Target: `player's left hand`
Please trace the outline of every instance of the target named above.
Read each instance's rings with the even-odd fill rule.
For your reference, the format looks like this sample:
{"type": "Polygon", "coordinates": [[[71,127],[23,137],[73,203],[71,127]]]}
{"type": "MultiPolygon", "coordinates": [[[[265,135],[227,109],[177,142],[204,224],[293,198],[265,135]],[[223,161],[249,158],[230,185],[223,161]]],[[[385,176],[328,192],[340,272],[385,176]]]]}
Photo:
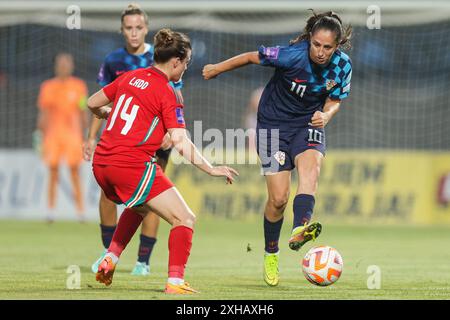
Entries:
{"type": "Polygon", "coordinates": [[[308,124],[314,127],[323,128],[325,127],[329,120],[329,118],[328,114],[324,113],[325,112],[316,111],[311,119],[311,122],[309,123],[308,124]]]}
{"type": "Polygon", "coordinates": [[[218,167],[213,167],[209,173],[212,176],[220,177],[221,176],[226,178],[226,183],[228,184],[232,184],[234,180],[234,176],[239,176],[239,173],[234,169],[230,167],[226,166],[216,166],[218,167]]]}

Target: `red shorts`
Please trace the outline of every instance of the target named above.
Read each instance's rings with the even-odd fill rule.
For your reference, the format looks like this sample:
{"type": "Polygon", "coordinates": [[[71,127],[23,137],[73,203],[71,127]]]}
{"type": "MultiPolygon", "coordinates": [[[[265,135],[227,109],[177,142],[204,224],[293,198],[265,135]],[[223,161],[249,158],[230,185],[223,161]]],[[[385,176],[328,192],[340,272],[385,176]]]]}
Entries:
{"type": "Polygon", "coordinates": [[[173,187],[173,183],[166,177],[160,166],[155,163],[147,162],[143,167],[119,167],[111,165],[107,165],[93,164],[93,173],[98,183],[103,190],[108,199],[116,203],[125,205],[128,207],[134,207],[145,203],[171,187],[173,187]]]}

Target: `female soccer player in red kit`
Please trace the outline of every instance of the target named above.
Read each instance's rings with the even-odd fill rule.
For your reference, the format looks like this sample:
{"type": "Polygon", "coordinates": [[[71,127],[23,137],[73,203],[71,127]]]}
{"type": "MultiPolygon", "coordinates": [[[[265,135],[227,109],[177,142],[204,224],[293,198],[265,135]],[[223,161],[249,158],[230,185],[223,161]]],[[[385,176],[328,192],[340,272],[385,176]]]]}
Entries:
{"type": "Polygon", "coordinates": [[[108,198],[116,203],[125,204],[126,208],[122,214],[107,253],[96,274],[96,280],[110,286],[116,265],[122,252],[139,226],[144,216],[150,211],[154,211],[173,226],[169,236],[169,276],[165,292],[175,294],[189,294],[197,292],[184,281],[184,270],[190,253],[195,216],[185,202],[180,194],[154,160],[155,153],[161,146],[165,136],[177,150],[181,154],[198,168],[212,176],[226,177],[228,183],[232,183],[234,175],[239,174],[233,169],[225,166],[213,167],[199,152],[186,134],[182,103],[174,89],[170,86],[169,81],[179,81],[186,69],[191,58],[191,47],[189,38],[183,34],[162,28],[154,37],[155,50],[154,55],[155,64],[151,67],[127,72],[89,98],[88,107],[97,117],[109,119],[94,154],[93,163],[94,176],[108,198]],[[112,100],[114,104],[112,108],[107,106],[112,100]]]}

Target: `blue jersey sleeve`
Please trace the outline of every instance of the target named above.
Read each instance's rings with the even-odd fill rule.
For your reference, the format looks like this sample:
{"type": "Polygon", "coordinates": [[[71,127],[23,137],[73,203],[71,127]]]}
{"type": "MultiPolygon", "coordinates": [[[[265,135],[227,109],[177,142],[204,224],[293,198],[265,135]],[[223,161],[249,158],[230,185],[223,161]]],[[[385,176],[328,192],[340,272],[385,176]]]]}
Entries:
{"type": "Polygon", "coordinates": [[[329,98],[333,99],[337,99],[341,100],[346,98],[349,96],[352,73],[352,69],[350,61],[348,61],[342,69],[342,80],[340,84],[334,90],[330,92],[329,97],[329,98]]]}
{"type": "Polygon", "coordinates": [[[286,46],[266,47],[260,46],[258,50],[259,57],[260,61],[260,65],[265,66],[269,66],[279,68],[289,68],[292,64],[292,54],[290,48],[286,46]]]}
{"type": "Polygon", "coordinates": [[[111,73],[107,60],[106,59],[102,65],[101,65],[97,78],[97,83],[101,86],[103,87],[107,85],[113,81],[114,79],[111,73]]]}

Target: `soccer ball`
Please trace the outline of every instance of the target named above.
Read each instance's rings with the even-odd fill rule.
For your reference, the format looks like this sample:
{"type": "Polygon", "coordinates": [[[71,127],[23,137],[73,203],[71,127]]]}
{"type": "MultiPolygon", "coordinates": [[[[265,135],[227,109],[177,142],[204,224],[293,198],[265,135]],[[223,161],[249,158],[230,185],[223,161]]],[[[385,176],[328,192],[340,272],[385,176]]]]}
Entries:
{"type": "Polygon", "coordinates": [[[310,249],[305,256],[302,263],[303,274],[309,282],[319,286],[327,286],[332,284],[338,280],[342,272],[343,266],[343,261],[341,256],[337,250],[328,246],[318,246],[310,249]]]}

